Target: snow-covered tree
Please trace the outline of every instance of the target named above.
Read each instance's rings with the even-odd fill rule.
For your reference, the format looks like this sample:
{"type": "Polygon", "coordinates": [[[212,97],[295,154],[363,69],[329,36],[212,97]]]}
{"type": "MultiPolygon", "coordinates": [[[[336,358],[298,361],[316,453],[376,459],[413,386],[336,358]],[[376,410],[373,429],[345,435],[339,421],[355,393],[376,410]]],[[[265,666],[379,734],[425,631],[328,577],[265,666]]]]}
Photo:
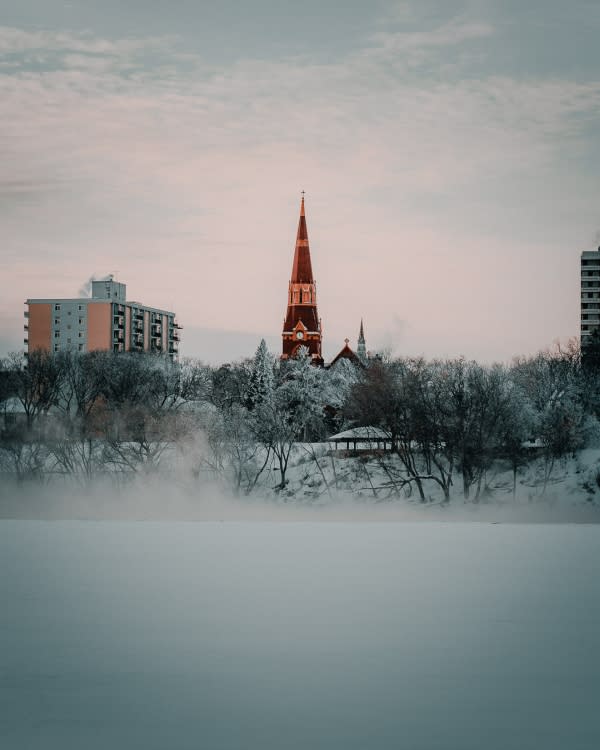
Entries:
{"type": "Polygon", "coordinates": [[[324,372],[323,379],[323,395],[326,405],[339,409],[343,406],[353,386],[359,381],[361,373],[361,369],[349,359],[345,358],[341,358],[328,370],[324,372]]]}
{"type": "Polygon", "coordinates": [[[262,339],[257,349],[251,366],[248,393],[248,403],[250,410],[263,402],[272,400],[274,385],[274,379],[273,372],[274,364],[273,357],[268,350],[265,340],[262,339]]]}
{"type": "Polygon", "coordinates": [[[307,441],[314,435],[318,435],[321,429],[324,414],[325,398],[324,389],[325,371],[320,367],[315,366],[312,362],[308,348],[302,346],[295,357],[287,361],[280,373],[280,381],[278,386],[279,396],[283,403],[287,403],[287,407],[295,423],[300,425],[299,439],[307,441]]]}

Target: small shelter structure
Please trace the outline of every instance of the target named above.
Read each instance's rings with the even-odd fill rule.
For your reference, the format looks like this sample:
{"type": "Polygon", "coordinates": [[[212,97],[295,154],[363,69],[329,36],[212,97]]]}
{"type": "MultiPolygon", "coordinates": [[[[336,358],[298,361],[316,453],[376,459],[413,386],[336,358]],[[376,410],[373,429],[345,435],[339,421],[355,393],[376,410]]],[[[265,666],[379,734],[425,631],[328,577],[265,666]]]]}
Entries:
{"type": "Polygon", "coordinates": [[[363,426],[349,429],[327,438],[326,441],[331,444],[333,451],[344,450],[350,452],[392,451],[392,439],[389,433],[381,428],[373,426],[363,426]]]}

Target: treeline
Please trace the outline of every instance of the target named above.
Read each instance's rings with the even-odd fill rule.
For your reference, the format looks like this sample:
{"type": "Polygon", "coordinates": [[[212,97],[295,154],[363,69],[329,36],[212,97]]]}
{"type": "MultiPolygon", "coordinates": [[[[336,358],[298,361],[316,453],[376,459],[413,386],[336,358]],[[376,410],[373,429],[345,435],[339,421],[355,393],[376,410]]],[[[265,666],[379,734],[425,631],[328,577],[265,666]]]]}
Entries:
{"type": "Polygon", "coordinates": [[[368,459],[378,468],[376,483],[391,496],[412,494],[424,501],[436,492],[449,501],[452,489],[459,486],[465,498],[479,497],[489,469],[500,462],[511,469],[515,488],[519,470],[535,458],[543,468],[543,489],[550,479],[557,460],[597,440],[600,411],[600,387],[595,373],[583,367],[576,344],[512,361],[511,365],[484,366],[461,358],[429,361],[421,358],[375,357],[364,367],[345,359],[328,369],[313,367],[306,352],[285,363],[270,354],[263,340],[253,358],[215,368],[190,359],[175,363],[156,355],[97,352],[19,355],[11,355],[2,362],[0,385],[1,418],[0,473],[20,480],[73,477],[86,482],[101,474],[123,481],[143,471],[208,473],[239,493],[286,487],[294,449],[301,443],[306,455],[315,459],[307,471],[324,475],[321,440],[348,427],[376,427],[388,434],[391,451],[372,451],[368,459]]]}
{"type": "Polygon", "coordinates": [[[390,481],[415,487],[421,499],[426,500],[426,485],[436,484],[447,501],[458,476],[464,498],[479,497],[488,470],[499,461],[511,469],[515,492],[518,470],[537,457],[543,465],[542,493],[546,487],[558,460],[598,440],[598,418],[600,414],[600,388],[596,373],[581,366],[580,352],[574,341],[566,347],[541,353],[534,357],[516,358],[510,366],[498,365],[487,367],[461,358],[429,361],[420,358],[379,361],[365,371],[344,405],[346,417],[355,423],[378,425],[390,434],[399,465],[397,471],[390,471],[390,481]]]}
{"type": "Polygon", "coordinates": [[[0,388],[2,430],[0,434],[0,471],[19,480],[33,479],[44,480],[53,476],[77,477],[88,480],[103,472],[126,478],[143,469],[157,468],[162,455],[170,446],[178,444],[192,427],[177,413],[189,400],[203,397],[209,375],[207,369],[196,363],[173,366],[167,357],[105,352],[49,354],[37,351],[25,358],[22,354],[12,354],[2,362],[0,388]]]}

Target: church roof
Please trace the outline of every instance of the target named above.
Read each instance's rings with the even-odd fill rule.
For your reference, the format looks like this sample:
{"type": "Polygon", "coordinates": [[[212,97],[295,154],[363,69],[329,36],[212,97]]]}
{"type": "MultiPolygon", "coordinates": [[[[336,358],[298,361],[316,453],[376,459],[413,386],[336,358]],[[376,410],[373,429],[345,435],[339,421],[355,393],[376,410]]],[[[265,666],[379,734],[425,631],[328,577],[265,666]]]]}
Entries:
{"type": "Polygon", "coordinates": [[[354,363],[354,364],[361,365],[360,359],[357,355],[349,346],[349,341],[347,338],[345,341],[345,345],[335,357],[332,361],[329,366],[331,367],[335,365],[340,359],[348,359],[354,363]]]}
{"type": "Polygon", "coordinates": [[[305,213],[304,202],[304,197],[302,197],[294,257],[291,280],[292,283],[313,283],[313,276],[310,253],[305,213]]]}

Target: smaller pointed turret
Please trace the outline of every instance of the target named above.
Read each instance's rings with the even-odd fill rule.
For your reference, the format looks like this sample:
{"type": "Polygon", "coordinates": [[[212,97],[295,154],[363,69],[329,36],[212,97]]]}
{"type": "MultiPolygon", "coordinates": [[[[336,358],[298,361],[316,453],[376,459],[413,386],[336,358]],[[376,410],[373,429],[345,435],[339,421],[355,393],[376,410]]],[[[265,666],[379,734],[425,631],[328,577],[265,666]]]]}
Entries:
{"type": "Polygon", "coordinates": [[[356,353],[358,357],[363,364],[366,364],[367,360],[367,353],[364,331],[363,321],[361,317],[360,330],[357,345],[357,349],[356,353]]]}

